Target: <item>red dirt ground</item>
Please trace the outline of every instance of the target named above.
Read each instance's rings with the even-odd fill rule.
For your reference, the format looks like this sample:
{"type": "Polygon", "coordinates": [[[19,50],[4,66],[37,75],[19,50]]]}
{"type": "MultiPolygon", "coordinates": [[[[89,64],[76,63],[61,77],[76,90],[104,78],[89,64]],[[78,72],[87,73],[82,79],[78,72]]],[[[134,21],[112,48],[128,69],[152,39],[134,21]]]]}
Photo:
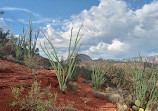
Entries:
{"type": "Polygon", "coordinates": [[[8,105],[13,99],[13,97],[11,93],[11,86],[17,87],[18,86],[21,84],[30,85],[37,79],[37,80],[42,82],[42,87],[46,87],[50,85],[50,83],[52,87],[51,90],[53,92],[57,92],[58,94],[58,101],[59,103],[63,103],[67,105],[70,104],[74,106],[76,110],[77,111],[117,111],[116,107],[117,106],[112,103],[111,103],[104,99],[94,97],[93,93],[92,92],[92,88],[87,84],[82,82],[83,78],[79,77],[78,80],[78,85],[79,93],[78,91],[75,95],[73,90],[67,90],[65,94],[64,94],[60,92],[58,83],[57,78],[55,74],[55,71],[51,70],[40,70],[38,75],[33,74],[28,67],[4,60],[0,60],[0,104],[0,111],[11,111],[11,110],[8,105]],[[90,98],[90,101],[86,103],[84,103],[83,99],[86,95],[86,98],[90,98]]]}

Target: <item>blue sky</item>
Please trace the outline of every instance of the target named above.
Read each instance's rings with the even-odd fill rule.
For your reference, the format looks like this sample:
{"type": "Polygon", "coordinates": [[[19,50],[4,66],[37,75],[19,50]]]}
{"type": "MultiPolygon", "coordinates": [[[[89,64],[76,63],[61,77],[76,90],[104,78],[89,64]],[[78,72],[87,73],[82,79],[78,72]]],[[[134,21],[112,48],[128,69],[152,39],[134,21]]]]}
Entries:
{"type": "MultiPolygon", "coordinates": [[[[28,23],[29,14],[31,11],[34,29],[40,28],[45,31],[46,35],[51,39],[55,46],[58,50],[59,56],[67,54],[67,46],[71,28],[74,27],[74,34],[75,34],[83,22],[84,27],[81,32],[85,35],[82,40],[83,45],[81,48],[80,53],[84,53],[90,55],[93,59],[101,57],[107,59],[121,59],[123,58],[137,56],[139,52],[144,56],[158,55],[158,49],[157,45],[158,35],[157,37],[158,29],[158,0],[45,0],[0,0],[0,11],[4,11],[6,13],[4,15],[0,15],[0,27],[10,29],[13,33],[17,35],[21,33],[23,24],[27,27],[28,23]]],[[[42,42],[46,42],[45,38],[39,38],[38,41],[42,42]]],[[[42,51],[40,53],[44,55],[42,51]]],[[[39,43],[37,45],[39,48],[39,43]]]]}
{"type": "Polygon", "coordinates": [[[68,19],[69,19],[71,15],[77,14],[81,12],[82,10],[91,8],[91,6],[98,5],[100,1],[96,0],[46,0],[48,1],[40,0],[3,0],[0,5],[0,9],[5,11],[5,15],[1,16],[7,19],[6,20],[7,23],[13,31],[13,32],[17,33],[21,33],[20,31],[22,26],[28,22],[29,15],[28,11],[32,12],[32,20],[47,19],[45,22],[36,23],[34,26],[36,27],[43,26],[49,23],[53,19],[61,20],[68,19]],[[13,21],[10,20],[13,19],[13,21]],[[25,19],[25,23],[24,21],[25,19]]]}
{"type": "MultiPolygon", "coordinates": [[[[47,18],[46,22],[42,23],[39,23],[34,25],[35,27],[39,27],[44,25],[48,23],[53,19],[63,20],[64,19],[69,19],[71,15],[78,14],[83,10],[85,9],[89,10],[92,6],[96,6],[101,2],[98,0],[46,0],[48,1],[40,0],[3,0],[0,5],[0,9],[5,11],[7,13],[2,17],[6,18],[7,23],[10,27],[13,32],[19,34],[17,33],[21,33],[21,27],[28,22],[29,13],[28,13],[29,11],[38,15],[40,17],[32,15],[32,20],[37,20],[47,18]],[[22,9],[28,11],[22,11],[22,9]],[[11,21],[12,18],[14,20],[12,21],[11,21]],[[17,20],[17,22],[13,22],[14,21],[15,21],[17,20]],[[10,11],[9,9],[10,7],[10,11]],[[20,19],[18,20],[16,19],[20,19]],[[24,21],[25,19],[25,23],[24,21]]],[[[130,8],[133,10],[135,10],[142,7],[145,4],[151,3],[153,1],[151,0],[125,0],[129,7],[130,8]]]]}

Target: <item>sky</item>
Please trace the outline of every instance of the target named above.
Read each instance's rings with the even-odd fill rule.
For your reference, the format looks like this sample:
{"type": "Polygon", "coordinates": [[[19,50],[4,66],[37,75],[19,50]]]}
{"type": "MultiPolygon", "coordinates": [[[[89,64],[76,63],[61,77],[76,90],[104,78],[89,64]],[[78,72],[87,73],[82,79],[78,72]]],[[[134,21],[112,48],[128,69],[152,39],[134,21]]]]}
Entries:
{"type": "MultiPolygon", "coordinates": [[[[59,56],[64,56],[64,59],[67,55],[68,45],[72,27],[73,27],[73,40],[74,40],[78,31],[83,23],[83,27],[81,30],[80,35],[84,34],[80,42],[82,45],[80,49],[79,53],[87,54],[94,59],[98,58],[111,59],[120,59],[138,56],[138,52],[143,56],[151,56],[158,55],[158,5],[158,0],[44,0],[0,0],[0,11],[4,11],[6,13],[4,15],[0,15],[0,27],[6,30],[9,30],[16,35],[20,35],[22,32],[23,24],[27,29],[28,25],[29,14],[31,13],[31,18],[33,25],[34,30],[40,28],[45,34],[52,42],[57,50],[59,56]]],[[[50,51],[52,50],[47,41],[41,34],[38,40],[37,46],[40,50],[40,42],[43,46],[44,42],[50,51]]],[[[41,49],[39,53],[43,56],[45,56],[41,49]]]]}

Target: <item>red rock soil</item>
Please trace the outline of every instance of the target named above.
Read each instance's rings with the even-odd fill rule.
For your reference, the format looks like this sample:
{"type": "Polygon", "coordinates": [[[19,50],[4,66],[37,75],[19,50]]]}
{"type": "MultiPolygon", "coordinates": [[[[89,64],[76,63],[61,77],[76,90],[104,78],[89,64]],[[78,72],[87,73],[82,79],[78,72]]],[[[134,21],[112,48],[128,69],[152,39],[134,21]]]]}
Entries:
{"type": "Polygon", "coordinates": [[[51,83],[52,89],[51,87],[52,92],[57,92],[58,94],[58,101],[59,103],[63,103],[67,105],[70,104],[74,106],[76,110],[77,111],[117,111],[116,109],[116,105],[113,104],[104,99],[94,97],[92,90],[92,88],[87,84],[82,82],[83,78],[79,77],[78,80],[78,85],[79,93],[78,91],[75,95],[74,91],[70,90],[67,90],[65,94],[64,94],[60,92],[58,82],[55,73],[55,71],[51,70],[40,70],[38,75],[32,74],[28,67],[15,63],[4,60],[0,60],[0,67],[4,68],[3,71],[0,71],[0,111],[11,111],[11,110],[8,105],[13,99],[13,97],[11,93],[11,86],[17,87],[18,86],[21,84],[30,85],[37,79],[37,80],[42,82],[42,87],[46,87],[50,85],[51,83]],[[84,103],[83,99],[86,95],[86,98],[90,98],[90,101],[86,103],[84,103]]]}

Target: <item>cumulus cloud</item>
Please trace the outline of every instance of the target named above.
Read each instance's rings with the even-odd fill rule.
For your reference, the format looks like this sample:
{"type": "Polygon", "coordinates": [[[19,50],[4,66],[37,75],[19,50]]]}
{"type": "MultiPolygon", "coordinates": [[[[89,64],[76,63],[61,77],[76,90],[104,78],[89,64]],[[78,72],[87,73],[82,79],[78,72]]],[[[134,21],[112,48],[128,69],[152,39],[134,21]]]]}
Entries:
{"type": "Polygon", "coordinates": [[[102,42],[99,43],[95,46],[89,46],[91,47],[87,50],[83,51],[83,53],[92,55],[97,55],[94,57],[98,56],[96,57],[110,58],[110,59],[112,58],[116,58],[115,55],[118,55],[119,56],[126,52],[128,49],[128,45],[116,39],[114,39],[110,44],[102,42]]]}
{"type": "Polygon", "coordinates": [[[119,52],[125,51],[127,47],[126,47],[125,43],[122,43],[116,39],[115,39],[111,42],[113,43],[108,45],[108,50],[111,51],[121,51],[119,52]]]}
{"type": "Polygon", "coordinates": [[[77,15],[72,15],[69,20],[64,20],[60,31],[49,24],[44,28],[48,37],[54,42],[55,46],[61,49],[67,46],[70,35],[71,27],[75,35],[83,22],[84,27],[82,29],[81,34],[85,34],[81,41],[83,44],[80,51],[81,53],[85,53],[93,57],[100,57],[104,58],[108,57],[115,58],[121,58],[128,57],[137,56],[139,51],[144,57],[150,54],[157,54],[158,52],[157,42],[158,38],[157,34],[158,32],[158,1],[155,1],[150,4],[145,4],[142,8],[135,11],[131,10],[127,5],[125,1],[115,0],[100,0],[100,4],[97,6],[93,6],[88,10],[84,10],[77,15]]]}

